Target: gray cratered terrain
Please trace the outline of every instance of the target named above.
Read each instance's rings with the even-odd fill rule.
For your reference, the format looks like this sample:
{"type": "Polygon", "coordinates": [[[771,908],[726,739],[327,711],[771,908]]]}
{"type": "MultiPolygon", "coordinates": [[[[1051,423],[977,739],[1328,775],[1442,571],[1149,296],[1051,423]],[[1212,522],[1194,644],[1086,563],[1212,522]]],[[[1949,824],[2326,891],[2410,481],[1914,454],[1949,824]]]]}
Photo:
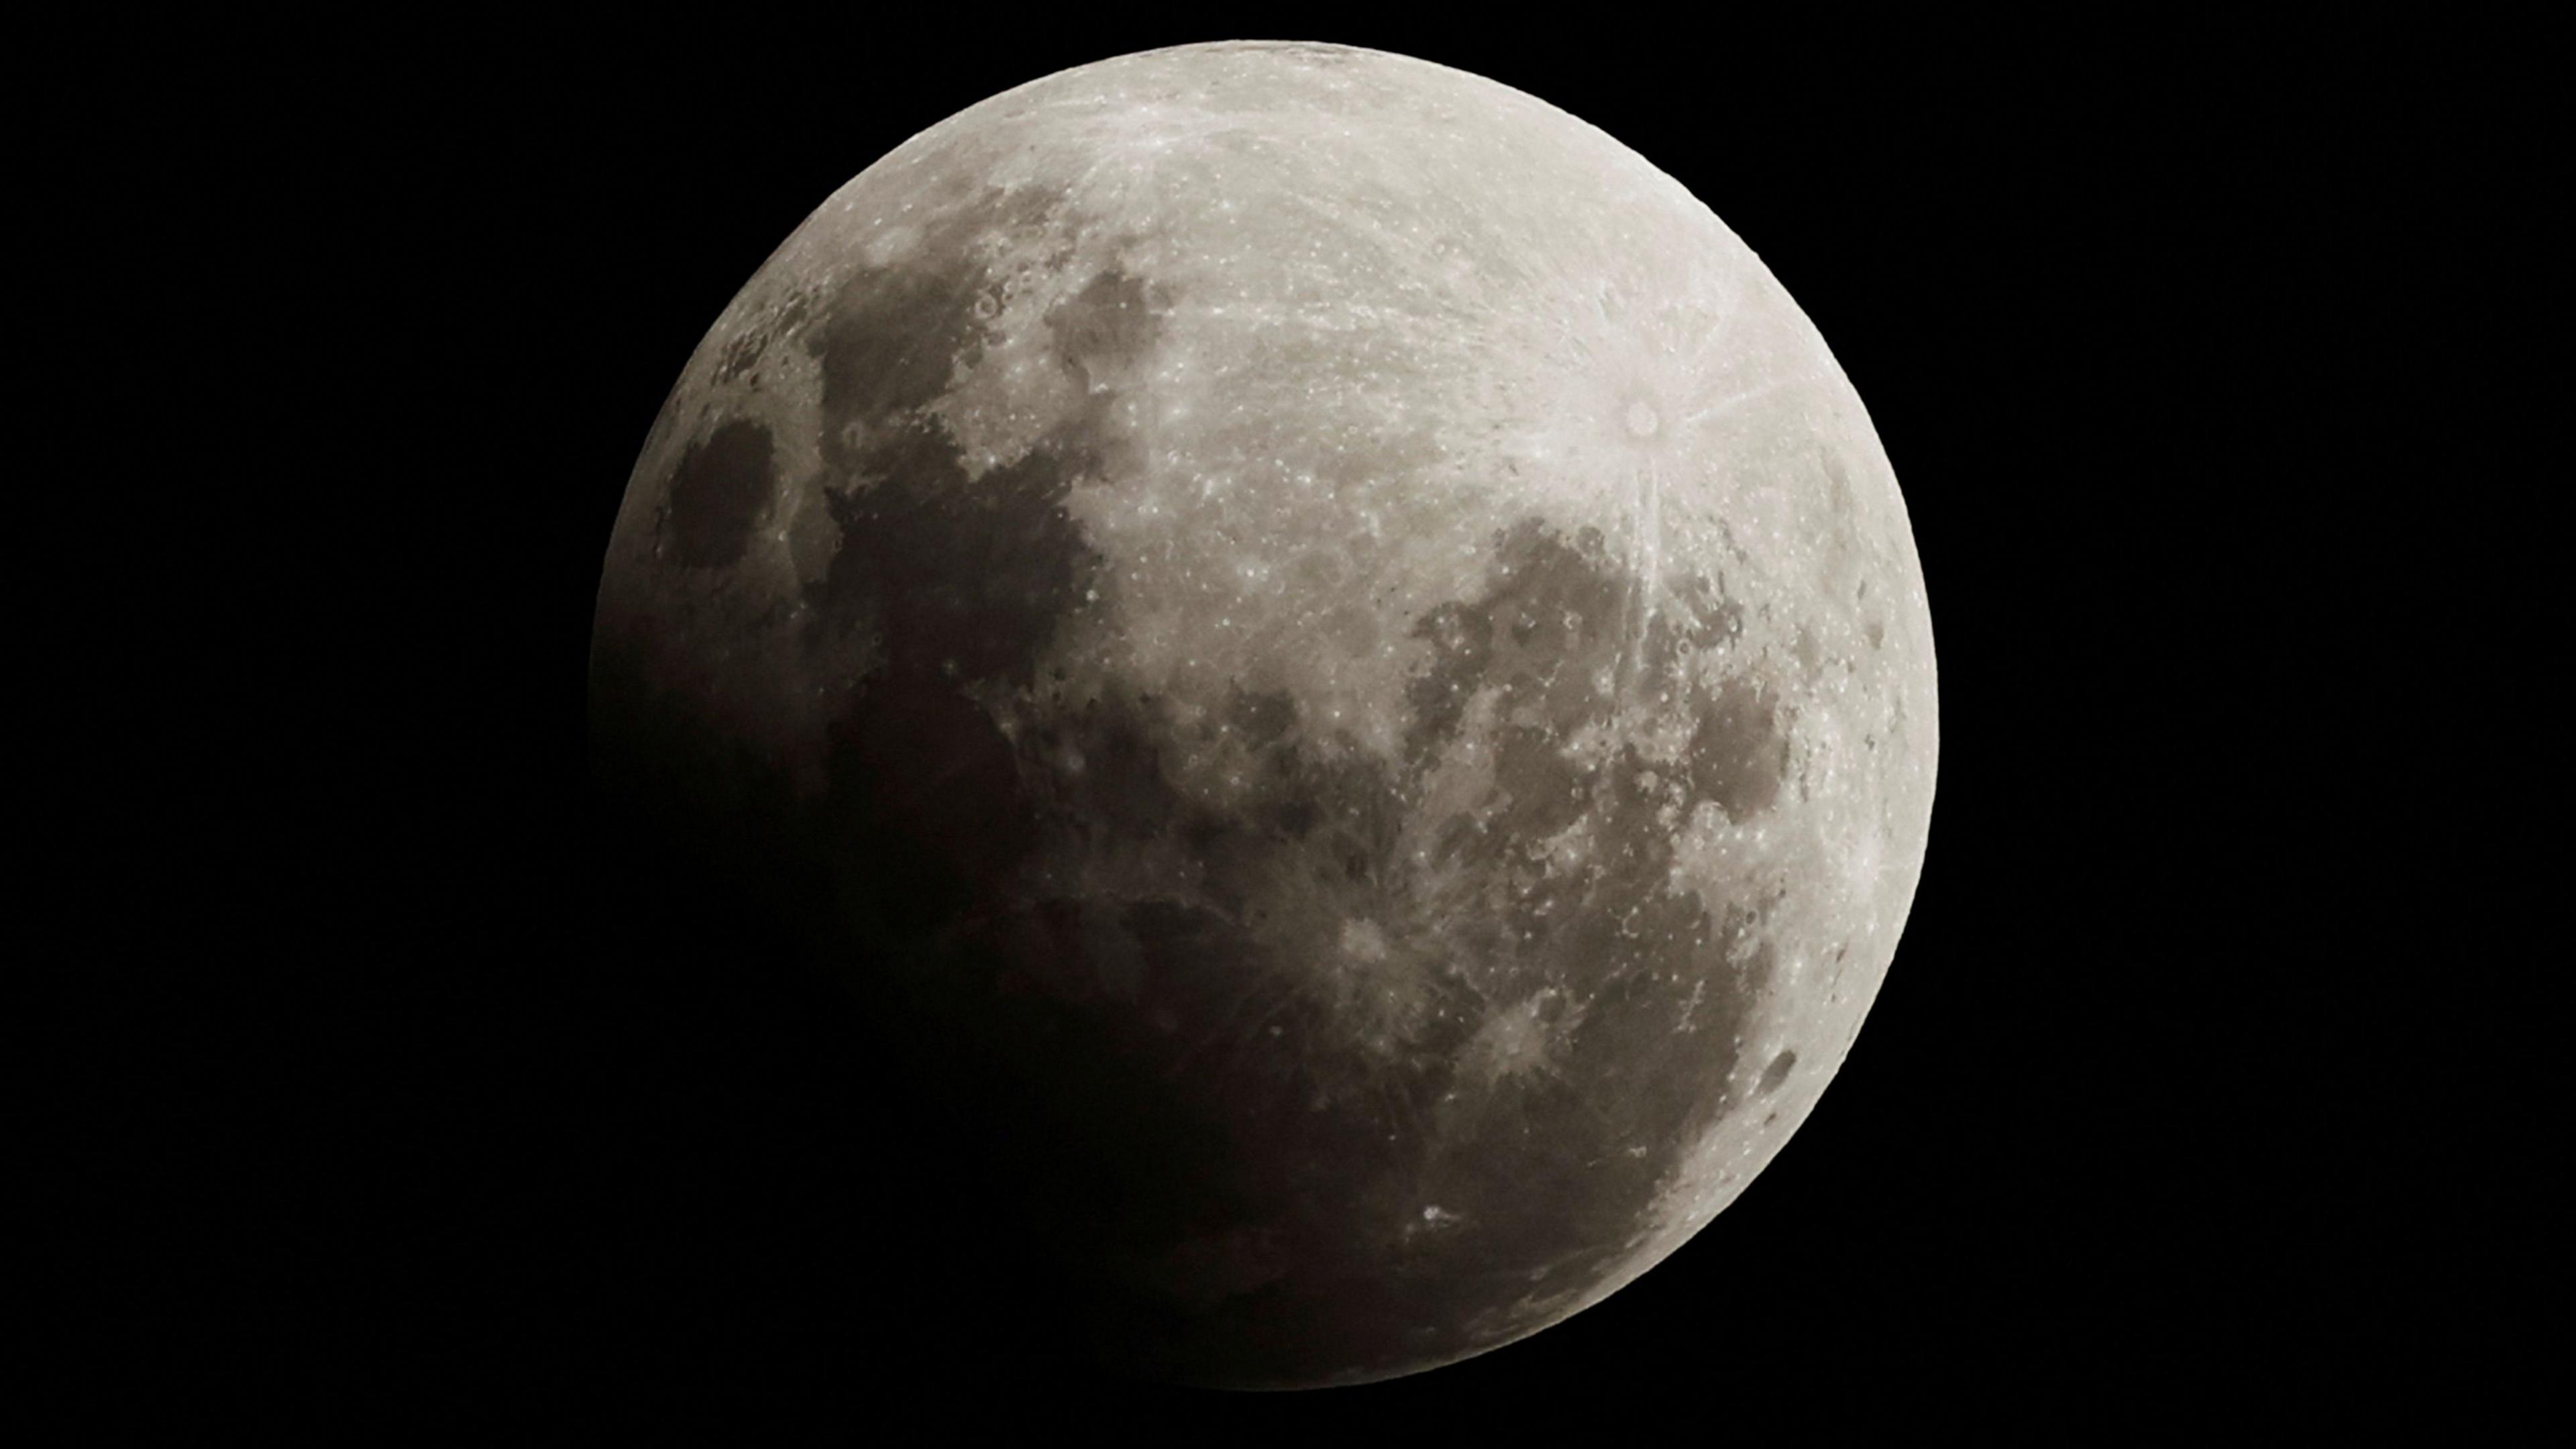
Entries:
{"type": "Polygon", "coordinates": [[[1270,1387],[1361,1381],[1429,1368],[1523,1337],[1599,1300],[1676,1248],[1746,1187],[1808,1114],[1851,1043],[1894,953],[1924,853],[1937,746],[1933,639],[1903,499],[1860,401],[1814,328],[1749,249],[1681,186],[1601,132],[1516,90],[1422,61],[1329,46],[1223,43],[1116,58],[1013,89],[920,134],[831,196],[757,272],[692,356],[643,448],[609,547],[593,642],[593,708],[603,772],[755,861],[806,942],[976,1104],[999,1181],[1025,1191],[1029,1240],[1062,1266],[1114,1361],[1185,1382],[1270,1387]]]}

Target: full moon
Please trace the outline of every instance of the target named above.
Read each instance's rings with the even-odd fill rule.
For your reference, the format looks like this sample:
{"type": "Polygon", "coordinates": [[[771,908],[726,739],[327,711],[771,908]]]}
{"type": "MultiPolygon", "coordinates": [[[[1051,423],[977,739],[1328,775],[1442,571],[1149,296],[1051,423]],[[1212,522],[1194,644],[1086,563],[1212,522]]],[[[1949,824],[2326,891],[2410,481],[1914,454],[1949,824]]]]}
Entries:
{"type": "Polygon", "coordinates": [[[1599,1301],[1671,1253],[1744,1190],[1815,1107],[1883,981],[1918,881],[1934,788],[1938,722],[1930,617],[1903,497],[1859,397],[1810,321],[1745,243],[1682,186],[1602,131],[1507,86],[1412,58],[1327,45],[1228,42],[1124,56],[1036,80],[933,125],[832,194],[757,271],[695,350],[642,447],[607,549],[590,659],[599,778],[745,866],[791,934],[916,1051],[931,1093],[956,1102],[990,1170],[972,1191],[1007,1193],[1109,1364],[1163,1380],[1258,1389],[1360,1382],[1430,1369],[1525,1337],[1599,1301]]]}

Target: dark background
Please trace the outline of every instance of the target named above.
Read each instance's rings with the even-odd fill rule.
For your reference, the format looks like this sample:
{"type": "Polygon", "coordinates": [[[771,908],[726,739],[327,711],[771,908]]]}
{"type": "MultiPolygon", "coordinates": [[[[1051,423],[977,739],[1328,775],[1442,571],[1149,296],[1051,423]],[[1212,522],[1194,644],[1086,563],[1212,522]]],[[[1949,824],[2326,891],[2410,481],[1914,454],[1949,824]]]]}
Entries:
{"type": "Polygon", "coordinates": [[[260,1421],[589,1433],[614,1420],[853,1436],[1004,1419],[1054,1432],[1475,1430],[1571,1411],[1610,1431],[1767,1418],[2125,1425],[2138,1415],[2465,1393],[2514,1274],[2457,1183],[2494,1164],[2465,1123],[2508,1090],[2425,985],[2469,966],[2402,901],[2365,902],[2370,838],[2456,753],[2402,724],[2387,594],[2349,586],[2396,464],[2376,431],[2412,387],[2385,339],[2477,297],[2475,269],[2426,269],[2480,182],[2454,162],[2536,130],[2536,112],[2441,131],[2425,122],[2512,35],[2372,31],[2321,18],[2173,29],[2138,19],[2053,32],[1964,20],[1894,32],[1848,15],[1769,25],[1606,12],[1543,26],[1239,11],[1217,21],[774,15],[732,6],[681,23],[397,21],[346,32],[283,24],[154,37],[154,70],[101,80],[129,160],[74,217],[131,316],[114,339],[130,370],[96,448],[119,479],[109,533],[179,563],[100,611],[148,642],[105,671],[138,699],[80,731],[121,769],[60,847],[109,883],[54,1088],[87,1127],[44,1140],[43,1180],[91,1188],[61,1341],[89,1369],[72,1411],[91,1427],[247,1392],[260,1421]],[[1409,53],[1504,81],[1597,124],[1687,184],[1758,252],[1816,322],[1869,406],[1912,510],[1940,650],[1943,756],[1929,856],[1893,972],[1835,1086],[1779,1160],[1695,1242],[1609,1301],[1518,1346],[1394,1384],[1289,1396],[1203,1395],[1086,1379],[921,1105],[872,1069],[842,1002],[787,968],[687,863],[644,853],[585,794],[582,696],[590,610],[610,523],[645,431],[703,329],[809,209],[906,136],[997,91],[1064,67],[1156,45],[1236,37],[1334,40],[1409,53]]]}

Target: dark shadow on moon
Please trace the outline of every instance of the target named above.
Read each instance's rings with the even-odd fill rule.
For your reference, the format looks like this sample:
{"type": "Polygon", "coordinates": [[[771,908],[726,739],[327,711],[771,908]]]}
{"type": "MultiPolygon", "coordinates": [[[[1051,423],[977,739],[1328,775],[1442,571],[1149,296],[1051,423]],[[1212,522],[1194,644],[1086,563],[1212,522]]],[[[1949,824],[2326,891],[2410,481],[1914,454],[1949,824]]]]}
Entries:
{"type": "MultiPolygon", "coordinates": [[[[873,1119],[903,1130],[834,1147],[882,1164],[886,1194],[935,1192],[1005,1256],[1056,1325],[1131,1369],[1206,1383],[1265,1387],[1379,1377],[1445,1362],[1541,1326],[1630,1256],[1688,1148],[1734,1107],[1735,1042],[1770,979],[1766,901],[1711,911],[1671,885],[1676,820],[1707,801],[1741,821],[1776,801],[1787,749],[1769,698],[1733,682],[1703,698],[1683,768],[1656,767],[1629,745],[1590,767],[1567,758],[1564,741],[1611,711],[1595,680],[1642,662],[1646,689],[1692,690],[1677,661],[1741,630],[1719,591],[1630,632],[1636,585],[1590,529],[1569,542],[1532,518],[1498,536],[1481,591],[1431,610],[1416,631],[1433,657],[1413,683],[1401,771],[1318,729],[1289,695],[1236,690],[1209,710],[1245,763],[1241,793],[1219,808],[1182,789],[1171,762],[1219,743],[1130,680],[1062,700],[1040,688],[1068,623],[1101,602],[1103,562],[1064,506],[1076,479],[1113,474],[1125,443],[1094,384],[1150,361],[1168,297],[1108,267],[1045,317],[1058,362],[1090,398],[1020,459],[974,474],[930,407],[987,342],[974,302],[994,285],[966,242],[990,228],[1037,227],[1056,198],[1029,192],[953,208],[925,232],[913,264],[857,273],[801,339],[822,366],[821,488],[837,540],[806,595],[808,658],[864,670],[822,740],[823,788],[805,791],[742,741],[759,737],[714,702],[662,690],[646,645],[604,620],[594,655],[593,724],[598,775],[662,879],[704,874],[704,939],[738,916],[746,949],[785,949],[855,1001],[873,1119]],[[1444,751],[1490,750],[1493,787],[1472,812],[1429,823],[1427,858],[1402,849],[1444,751]],[[1586,823],[1590,839],[1570,865],[1534,861],[1531,846],[1586,823]],[[1181,861],[1170,880],[1083,874],[1096,862],[1181,861]],[[1500,724],[1469,740],[1467,701],[1490,692],[1500,724]]],[[[685,452],[670,482],[666,536],[681,566],[735,563],[776,488],[771,436],[734,419],[685,452]]]]}

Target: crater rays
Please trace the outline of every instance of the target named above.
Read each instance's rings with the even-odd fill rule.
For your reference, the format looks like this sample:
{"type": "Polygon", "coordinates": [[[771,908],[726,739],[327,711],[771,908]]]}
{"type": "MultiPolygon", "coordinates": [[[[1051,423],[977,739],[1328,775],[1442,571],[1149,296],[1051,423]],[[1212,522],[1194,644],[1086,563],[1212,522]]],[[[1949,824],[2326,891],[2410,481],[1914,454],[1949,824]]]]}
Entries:
{"type": "Polygon", "coordinates": [[[1662,476],[1658,459],[1650,452],[1638,461],[1635,498],[1629,510],[1632,531],[1629,624],[1623,655],[1625,660],[1621,694],[1631,695],[1641,679],[1648,643],[1659,606],[1662,564],[1662,476]]]}
{"type": "Polygon", "coordinates": [[[1696,424],[1724,416],[1745,404],[1783,390],[1795,384],[1799,379],[1785,378],[1769,381],[1708,401],[1683,417],[1684,424],[1696,424]]]}

